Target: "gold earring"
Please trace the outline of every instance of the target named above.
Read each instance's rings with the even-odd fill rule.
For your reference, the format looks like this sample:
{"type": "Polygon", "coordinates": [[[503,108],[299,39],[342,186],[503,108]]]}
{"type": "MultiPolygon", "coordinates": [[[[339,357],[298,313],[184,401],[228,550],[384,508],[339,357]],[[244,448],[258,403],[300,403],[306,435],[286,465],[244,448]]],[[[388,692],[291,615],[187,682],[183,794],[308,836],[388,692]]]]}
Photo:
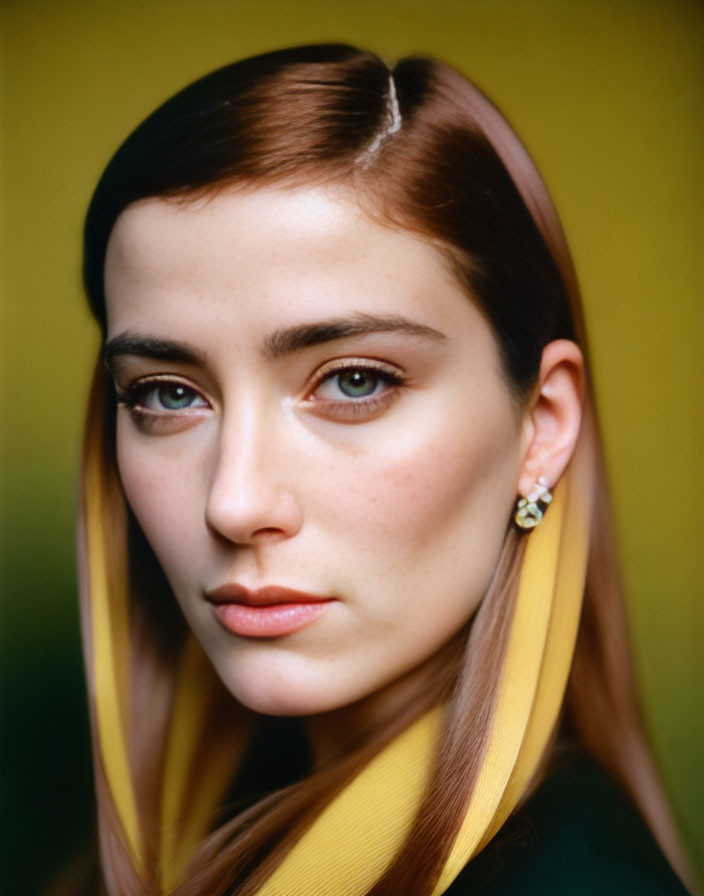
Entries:
{"type": "Polygon", "coordinates": [[[546,509],[554,497],[548,487],[545,477],[540,476],[528,496],[519,499],[514,516],[514,520],[518,527],[525,530],[529,530],[537,526],[542,520],[546,509]]]}

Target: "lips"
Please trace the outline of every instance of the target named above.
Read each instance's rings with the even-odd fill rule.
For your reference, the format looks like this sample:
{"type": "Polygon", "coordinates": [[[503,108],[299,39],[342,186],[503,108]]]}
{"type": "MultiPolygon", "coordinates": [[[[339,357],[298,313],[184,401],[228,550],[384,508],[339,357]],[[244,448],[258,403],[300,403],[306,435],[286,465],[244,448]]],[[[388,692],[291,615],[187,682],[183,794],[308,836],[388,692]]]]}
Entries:
{"type": "Polygon", "coordinates": [[[269,586],[253,591],[233,582],[205,593],[206,600],[213,605],[214,614],[224,628],[237,635],[250,638],[274,638],[293,633],[308,625],[325,613],[335,598],[316,595],[280,586],[269,586]]]}

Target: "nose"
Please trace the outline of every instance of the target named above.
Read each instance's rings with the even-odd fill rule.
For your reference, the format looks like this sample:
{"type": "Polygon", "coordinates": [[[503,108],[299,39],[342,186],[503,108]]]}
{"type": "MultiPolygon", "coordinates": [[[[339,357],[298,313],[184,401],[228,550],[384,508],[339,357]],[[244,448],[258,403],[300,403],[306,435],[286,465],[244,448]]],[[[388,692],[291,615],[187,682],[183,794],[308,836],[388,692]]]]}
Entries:
{"type": "Polygon", "coordinates": [[[213,466],[205,513],[207,526],[218,535],[234,543],[244,545],[290,538],[300,530],[303,518],[301,503],[294,487],[295,469],[284,446],[282,433],[249,420],[222,427],[213,466]]]}

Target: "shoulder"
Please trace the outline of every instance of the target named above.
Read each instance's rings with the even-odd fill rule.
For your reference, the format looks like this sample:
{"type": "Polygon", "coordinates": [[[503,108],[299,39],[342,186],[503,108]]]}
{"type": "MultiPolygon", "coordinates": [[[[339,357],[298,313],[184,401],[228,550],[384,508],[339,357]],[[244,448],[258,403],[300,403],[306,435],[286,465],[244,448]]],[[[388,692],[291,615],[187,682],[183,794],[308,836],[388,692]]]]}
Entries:
{"type": "Polygon", "coordinates": [[[599,765],[584,755],[579,755],[550,774],[531,798],[512,816],[479,856],[470,862],[446,892],[447,896],[503,896],[539,894],[543,896],[593,896],[636,896],[686,896],[686,890],[670,867],[637,810],[628,798],[599,765]]]}

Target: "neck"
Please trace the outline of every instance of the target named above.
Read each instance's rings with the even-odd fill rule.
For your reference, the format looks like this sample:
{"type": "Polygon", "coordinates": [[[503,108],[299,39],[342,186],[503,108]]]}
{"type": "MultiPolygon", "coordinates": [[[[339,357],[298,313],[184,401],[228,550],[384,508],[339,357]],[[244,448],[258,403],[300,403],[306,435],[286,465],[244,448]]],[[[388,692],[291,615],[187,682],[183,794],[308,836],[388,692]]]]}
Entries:
{"type": "Polygon", "coordinates": [[[448,696],[456,675],[463,646],[466,640],[466,631],[463,630],[430,658],[372,694],[344,707],[306,718],[305,727],[313,757],[316,766],[338,759],[372,739],[377,733],[390,728],[402,729],[429,708],[448,696]]]}

